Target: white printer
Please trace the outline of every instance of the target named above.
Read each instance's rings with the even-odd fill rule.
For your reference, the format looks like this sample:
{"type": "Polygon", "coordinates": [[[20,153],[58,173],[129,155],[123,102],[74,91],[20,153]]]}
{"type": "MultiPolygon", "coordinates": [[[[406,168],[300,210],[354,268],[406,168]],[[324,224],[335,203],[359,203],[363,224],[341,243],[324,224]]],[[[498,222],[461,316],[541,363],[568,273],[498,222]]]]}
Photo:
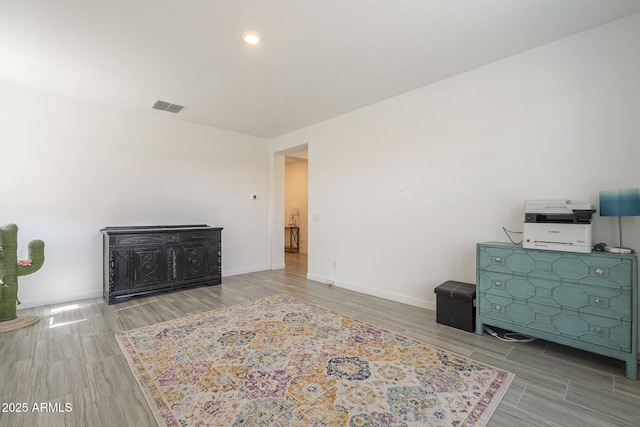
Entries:
{"type": "Polygon", "coordinates": [[[596,212],[591,203],[574,204],[567,200],[525,200],[525,219],[523,229],[523,247],[528,248],[586,253],[591,252],[592,246],[592,214],[596,212]]]}

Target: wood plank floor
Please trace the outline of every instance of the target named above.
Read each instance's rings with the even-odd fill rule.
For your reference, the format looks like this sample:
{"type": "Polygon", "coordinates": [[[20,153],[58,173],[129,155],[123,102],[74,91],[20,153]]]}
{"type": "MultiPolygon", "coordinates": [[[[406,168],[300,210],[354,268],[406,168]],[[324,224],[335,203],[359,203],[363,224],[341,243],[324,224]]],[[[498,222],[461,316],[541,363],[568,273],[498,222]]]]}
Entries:
{"type": "Polygon", "coordinates": [[[254,273],[224,278],[222,286],[204,287],[134,299],[120,304],[108,306],[99,298],[20,311],[19,315],[37,315],[42,318],[38,324],[22,330],[0,334],[0,427],[39,426],[143,427],[157,425],[114,337],[114,333],[277,294],[288,294],[335,311],[459,353],[515,373],[516,378],[490,421],[489,426],[640,426],[640,382],[626,379],[622,362],[542,341],[515,344],[503,342],[487,335],[481,336],[440,325],[435,322],[435,312],[345,290],[306,280],[306,256],[302,254],[286,254],[287,269],[254,273]],[[26,404],[26,413],[15,413],[16,404],[26,404]]]}

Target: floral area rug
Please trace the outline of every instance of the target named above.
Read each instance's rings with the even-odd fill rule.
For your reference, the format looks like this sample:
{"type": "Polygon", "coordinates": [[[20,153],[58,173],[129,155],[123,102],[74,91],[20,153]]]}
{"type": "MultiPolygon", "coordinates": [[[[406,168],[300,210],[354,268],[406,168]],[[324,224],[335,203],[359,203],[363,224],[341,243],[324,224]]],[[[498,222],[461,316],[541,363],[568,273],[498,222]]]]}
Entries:
{"type": "Polygon", "coordinates": [[[450,352],[333,312],[285,295],[271,297],[116,334],[117,339],[160,426],[354,426],[384,427],[485,425],[513,378],[513,374],[450,352]]]}

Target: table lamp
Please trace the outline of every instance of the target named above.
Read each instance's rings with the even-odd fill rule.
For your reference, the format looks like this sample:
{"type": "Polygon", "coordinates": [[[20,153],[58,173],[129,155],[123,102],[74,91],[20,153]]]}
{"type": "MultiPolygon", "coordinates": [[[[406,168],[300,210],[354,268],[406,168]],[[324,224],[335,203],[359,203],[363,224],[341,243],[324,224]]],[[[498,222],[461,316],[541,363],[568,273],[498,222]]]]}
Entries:
{"type": "Polygon", "coordinates": [[[620,249],[624,250],[622,235],[622,225],[621,218],[624,216],[640,216],[640,189],[635,188],[631,189],[607,190],[600,191],[600,216],[618,216],[618,221],[620,249]]]}
{"type": "Polygon", "coordinates": [[[288,226],[291,227],[296,227],[297,225],[295,216],[298,215],[298,208],[294,207],[289,208],[290,218],[288,226]]]}

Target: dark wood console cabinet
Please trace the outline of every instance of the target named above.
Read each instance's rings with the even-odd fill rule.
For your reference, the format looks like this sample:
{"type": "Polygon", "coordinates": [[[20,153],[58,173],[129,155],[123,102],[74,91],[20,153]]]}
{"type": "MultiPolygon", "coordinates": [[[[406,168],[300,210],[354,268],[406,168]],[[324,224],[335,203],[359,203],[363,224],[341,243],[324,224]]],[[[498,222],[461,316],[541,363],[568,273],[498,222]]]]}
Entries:
{"type": "Polygon", "coordinates": [[[173,290],[196,285],[214,285],[221,284],[221,228],[210,227],[206,225],[178,225],[174,226],[109,227],[100,230],[103,234],[104,250],[103,278],[104,298],[111,304],[128,300],[131,297],[166,290],[173,290]]]}

